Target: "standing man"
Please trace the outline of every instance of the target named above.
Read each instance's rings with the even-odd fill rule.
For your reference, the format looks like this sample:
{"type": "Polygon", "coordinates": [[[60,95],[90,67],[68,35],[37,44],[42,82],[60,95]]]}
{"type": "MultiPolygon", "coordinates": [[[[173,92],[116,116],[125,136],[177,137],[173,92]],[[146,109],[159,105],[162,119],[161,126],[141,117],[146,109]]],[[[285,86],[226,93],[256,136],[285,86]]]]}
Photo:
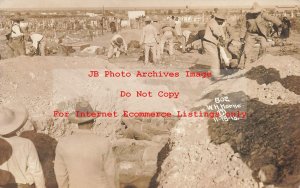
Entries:
{"type": "MultiPolygon", "coordinates": [[[[153,19],[153,23],[152,23],[154,27],[155,27],[157,31],[157,36],[160,43],[161,34],[162,30],[161,25],[159,22],[158,16],[154,16],[153,19]]],[[[160,63],[161,61],[161,52],[160,45],[158,44],[156,49],[156,53],[157,63],[160,63]]]]}
{"type": "Polygon", "coordinates": [[[36,149],[33,143],[29,140],[25,138],[18,137],[16,133],[24,126],[27,121],[28,117],[28,113],[26,109],[19,105],[17,106],[0,106],[0,138],[3,139],[11,145],[13,151],[9,159],[5,162],[0,165],[0,169],[10,173],[11,177],[7,179],[7,184],[0,187],[5,188],[31,188],[34,184],[36,188],[45,188],[45,181],[42,169],[36,149]]]}
{"type": "Polygon", "coordinates": [[[290,32],[291,24],[289,19],[285,16],[284,15],[282,22],[282,29],[280,34],[280,38],[284,41],[286,41],[290,36],[290,32]]]}
{"type": "Polygon", "coordinates": [[[109,58],[107,59],[110,59],[114,57],[115,55],[118,58],[122,52],[126,54],[127,56],[127,44],[123,37],[121,35],[117,34],[116,34],[112,37],[111,42],[109,48],[107,57],[109,58]]]}
{"type": "Polygon", "coordinates": [[[219,51],[218,47],[221,46],[225,46],[225,42],[224,38],[225,38],[223,29],[222,25],[225,21],[225,14],[220,13],[216,13],[213,18],[209,21],[206,27],[204,38],[203,45],[205,51],[209,57],[209,59],[211,67],[212,75],[213,75],[212,79],[217,80],[220,78],[221,74],[220,68],[221,68],[219,53],[219,51]]]}
{"type": "Polygon", "coordinates": [[[25,48],[24,33],[21,31],[20,22],[24,20],[20,18],[14,18],[16,19],[12,19],[12,25],[10,39],[8,43],[8,45],[13,51],[15,57],[22,55],[25,55],[25,48]]]}
{"type": "Polygon", "coordinates": [[[176,33],[174,29],[175,27],[175,22],[172,20],[170,20],[168,24],[162,27],[162,32],[163,34],[161,40],[161,53],[163,56],[164,47],[166,42],[168,42],[169,46],[169,54],[171,57],[174,53],[174,36],[176,36],[176,33]]]}
{"type": "Polygon", "coordinates": [[[185,36],[184,38],[181,26],[182,24],[178,17],[176,17],[175,20],[175,30],[177,38],[177,39],[181,44],[182,48],[182,52],[185,53],[185,45],[186,47],[185,40],[185,36]]]}
{"type": "Polygon", "coordinates": [[[114,188],[119,187],[118,176],[115,158],[112,149],[112,147],[108,139],[94,134],[91,130],[94,126],[95,118],[93,117],[80,116],[80,114],[88,112],[92,114],[93,110],[88,102],[84,101],[76,104],[75,111],[74,113],[70,114],[69,119],[72,123],[78,124],[78,130],[71,135],[64,138],[59,141],[56,150],[56,154],[54,166],[55,173],[59,188],[114,188]]]}
{"type": "Polygon", "coordinates": [[[281,22],[279,18],[271,16],[266,13],[262,11],[262,9],[257,2],[255,2],[252,7],[250,12],[247,13],[245,17],[243,25],[245,25],[241,27],[240,37],[240,41],[244,43],[245,43],[244,52],[245,58],[244,62],[242,62],[244,65],[254,61],[258,59],[260,57],[266,52],[267,42],[268,27],[267,26],[268,22],[274,23],[277,27],[281,26],[281,22]],[[259,41],[260,46],[258,54],[253,50],[255,50],[254,46],[256,43],[256,41],[259,41]]]}
{"type": "Polygon", "coordinates": [[[146,26],[143,27],[142,32],[140,43],[140,45],[144,45],[145,60],[144,62],[146,66],[149,62],[149,57],[150,49],[153,55],[153,60],[155,64],[157,61],[156,50],[157,52],[157,47],[159,43],[158,34],[157,30],[151,23],[151,19],[148,17],[146,17],[145,22],[146,26]]]}

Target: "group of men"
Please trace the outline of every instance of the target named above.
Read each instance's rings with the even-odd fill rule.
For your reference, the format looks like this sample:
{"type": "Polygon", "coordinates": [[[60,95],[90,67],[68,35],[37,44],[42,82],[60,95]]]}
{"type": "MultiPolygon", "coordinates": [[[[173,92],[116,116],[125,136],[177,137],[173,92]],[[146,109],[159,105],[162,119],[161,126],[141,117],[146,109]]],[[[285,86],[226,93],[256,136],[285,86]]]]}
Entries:
{"type": "MultiPolygon", "coordinates": [[[[145,26],[143,27],[140,41],[140,45],[145,47],[144,48],[144,53],[145,59],[144,63],[147,64],[149,63],[149,55],[150,51],[151,51],[153,58],[153,63],[161,63],[161,59],[164,53],[166,43],[169,46],[168,53],[170,56],[174,55],[174,43],[175,39],[180,40],[182,35],[181,27],[181,23],[178,19],[173,16],[168,21],[160,23],[158,18],[156,15],[151,21],[150,17],[146,17],[145,22],[145,26]]],[[[184,39],[180,42],[185,41],[184,39]]]]}
{"type": "Polygon", "coordinates": [[[36,33],[32,33],[28,34],[26,30],[24,32],[24,28],[21,28],[21,24],[20,24],[23,19],[17,17],[17,18],[12,19],[12,25],[11,30],[7,31],[5,34],[7,40],[7,44],[10,49],[12,50],[13,54],[14,57],[22,55],[25,55],[30,53],[43,56],[45,55],[45,40],[43,35],[36,33]],[[26,51],[26,47],[25,45],[26,41],[31,42],[31,47],[29,48],[27,54],[26,51]]]}
{"type": "MultiPolygon", "coordinates": [[[[255,2],[250,11],[246,13],[242,19],[243,21],[239,31],[235,31],[232,25],[227,22],[227,14],[216,10],[206,25],[204,36],[195,38],[202,40],[203,51],[208,55],[213,75],[213,79],[220,79],[222,70],[224,68],[235,68],[237,67],[243,69],[245,65],[256,60],[266,52],[269,36],[269,29],[267,25],[270,24],[275,28],[282,28],[281,36],[282,35],[288,36],[289,30],[284,27],[290,27],[290,23],[284,19],[282,21],[277,17],[269,15],[255,2]],[[257,42],[260,45],[258,54],[254,47],[257,42]]],[[[157,15],[151,19],[148,17],[145,18],[145,26],[143,27],[140,41],[140,45],[143,46],[145,59],[144,63],[149,64],[149,54],[152,53],[153,61],[155,63],[160,63],[165,49],[165,44],[168,43],[169,47],[168,53],[172,56],[174,53],[174,40],[181,42],[182,52],[185,52],[187,42],[191,33],[189,30],[182,30],[180,21],[173,16],[167,22],[159,21],[157,15]]],[[[119,42],[124,41],[117,46],[125,45],[127,50],[128,49],[124,39],[118,34],[119,42]]],[[[116,41],[116,37],[112,38],[116,41]]],[[[116,44],[114,49],[117,49],[116,44]]]]}
{"type": "MultiPolygon", "coordinates": [[[[95,118],[91,117],[78,117],[72,112],[69,117],[70,122],[78,124],[78,129],[73,132],[70,136],[65,137],[59,141],[56,147],[54,169],[57,183],[59,188],[82,188],[86,187],[95,188],[110,188],[119,187],[118,171],[116,166],[116,162],[110,141],[106,138],[94,134],[91,130],[94,126],[95,118]]],[[[0,160],[0,187],[5,188],[46,188],[44,173],[40,161],[38,153],[33,143],[28,139],[18,136],[20,130],[26,123],[28,119],[28,113],[25,107],[16,104],[12,105],[0,106],[0,147],[1,151],[0,160]]],[[[76,103],[75,112],[94,112],[89,103],[85,101],[76,103]]]]}
{"type": "MultiPolygon", "coordinates": [[[[149,61],[150,53],[152,53],[153,63],[161,63],[161,58],[164,52],[164,48],[167,43],[169,47],[168,52],[170,56],[174,55],[174,40],[182,36],[181,23],[178,19],[173,16],[171,19],[163,23],[159,23],[158,17],[153,17],[153,19],[147,17],[144,19],[145,25],[142,29],[141,38],[139,44],[143,46],[144,52],[144,63],[148,65],[149,61]]],[[[112,38],[108,54],[108,58],[117,57],[123,52],[127,55],[127,45],[124,39],[121,35],[116,33],[113,30],[114,35],[112,38]]]]}
{"type": "MultiPolygon", "coordinates": [[[[203,38],[201,38],[203,49],[208,55],[213,74],[215,78],[220,77],[222,67],[234,67],[238,65],[241,69],[247,64],[255,60],[264,54],[267,46],[269,29],[267,26],[270,22],[276,28],[283,27],[281,34],[285,39],[289,34],[290,23],[286,18],[282,21],[278,18],[267,14],[257,3],[254,3],[250,11],[242,18],[243,22],[240,28],[239,37],[234,34],[230,25],[226,20],[228,15],[216,10],[206,25],[205,33],[203,38]],[[259,53],[255,54],[253,46],[258,42],[260,45],[259,53]],[[230,65],[230,53],[232,58],[236,58],[230,65]]],[[[166,43],[169,47],[168,52],[170,56],[174,55],[174,42],[178,40],[181,44],[183,54],[186,49],[186,44],[191,33],[187,30],[182,31],[180,20],[172,15],[168,21],[160,21],[156,15],[152,18],[148,17],[144,19],[145,25],[142,29],[140,44],[144,50],[144,63],[148,65],[150,54],[152,54],[153,63],[161,63],[166,43]]],[[[12,50],[16,56],[25,54],[25,41],[32,41],[32,46],[29,51],[39,55],[45,55],[45,38],[42,34],[33,33],[25,36],[20,27],[20,19],[14,19],[11,31],[7,36],[8,40],[8,45],[12,50]]],[[[127,44],[125,40],[117,31],[117,26],[110,25],[113,36],[111,40],[107,55],[108,59],[115,57],[119,57],[121,53],[127,54],[127,44]]]]}
{"type": "Polygon", "coordinates": [[[260,57],[266,52],[268,36],[268,29],[267,24],[270,23],[278,27],[282,27],[282,23],[280,19],[276,17],[268,15],[255,1],[250,11],[246,14],[239,32],[239,37],[233,32],[228,23],[226,23],[226,14],[220,12],[216,12],[208,23],[206,27],[204,38],[203,46],[205,51],[210,57],[209,59],[213,75],[213,79],[219,80],[221,77],[221,72],[222,68],[227,66],[234,67],[239,66],[239,68],[244,68],[246,64],[248,64],[256,60],[260,57]],[[229,59],[225,51],[227,47],[228,52],[232,54],[232,57],[236,57],[237,59],[234,64],[230,64],[234,61],[229,62],[229,59]],[[259,52],[257,53],[254,47],[257,42],[259,43],[259,52]],[[233,50],[236,43],[238,47],[238,50],[233,50]]]}

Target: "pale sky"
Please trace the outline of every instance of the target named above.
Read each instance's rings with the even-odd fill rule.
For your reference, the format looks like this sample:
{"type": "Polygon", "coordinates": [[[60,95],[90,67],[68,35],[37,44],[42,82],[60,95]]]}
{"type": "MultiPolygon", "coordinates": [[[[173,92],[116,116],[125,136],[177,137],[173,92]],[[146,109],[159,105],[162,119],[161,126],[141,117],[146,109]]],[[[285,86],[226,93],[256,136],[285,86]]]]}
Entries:
{"type": "MultiPolygon", "coordinates": [[[[189,5],[190,7],[209,6],[223,7],[224,6],[230,7],[231,6],[246,6],[250,7],[255,0],[0,0],[0,8],[72,8],[77,7],[81,8],[88,7],[103,7],[101,6],[110,7],[169,7],[180,6],[184,7],[185,5],[189,5]]],[[[270,5],[296,5],[300,6],[300,0],[256,0],[259,4],[263,6],[270,5]]]]}

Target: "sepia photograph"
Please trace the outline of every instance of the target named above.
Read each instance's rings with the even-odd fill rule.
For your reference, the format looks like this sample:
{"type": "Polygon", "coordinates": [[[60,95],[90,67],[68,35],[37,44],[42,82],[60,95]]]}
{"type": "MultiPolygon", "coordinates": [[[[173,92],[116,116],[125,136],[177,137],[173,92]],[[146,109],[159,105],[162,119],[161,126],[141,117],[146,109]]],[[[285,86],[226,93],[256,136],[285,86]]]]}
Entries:
{"type": "Polygon", "coordinates": [[[0,188],[300,188],[300,0],[87,0],[0,0],[0,188]]]}

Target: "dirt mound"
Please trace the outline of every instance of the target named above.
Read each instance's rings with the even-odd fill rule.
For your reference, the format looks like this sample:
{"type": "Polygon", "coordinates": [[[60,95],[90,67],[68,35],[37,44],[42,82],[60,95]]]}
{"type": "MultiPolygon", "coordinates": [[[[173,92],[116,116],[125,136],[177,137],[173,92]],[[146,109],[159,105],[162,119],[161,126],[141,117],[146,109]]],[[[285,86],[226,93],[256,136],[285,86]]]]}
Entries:
{"type": "Polygon", "coordinates": [[[159,176],[159,187],[231,187],[235,188],[244,187],[262,187],[267,185],[279,187],[297,187],[300,183],[299,163],[300,159],[299,125],[299,84],[297,84],[299,77],[299,60],[288,56],[279,56],[266,55],[253,63],[246,69],[228,76],[222,80],[206,86],[204,91],[200,92],[190,109],[195,110],[212,110],[221,114],[225,112],[238,114],[245,112],[246,119],[238,118],[224,118],[225,116],[208,120],[190,119],[191,120],[182,119],[172,131],[171,138],[172,147],[170,152],[162,166],[162,170],[159,176]],[[221,102],[219,101],[225,98],[229,100],[221,102]],[[238,109],[233,108],[240,105],[238,109]]]}
{"type": "Polygon", "coordinates": [[[268,84],[273,82],[278,81],[280,80],[280,76],[279,71],[273,68],[269,69],[267,69],[263,66],[262,65],[253,68],[245,74],[245,77],[250,79],[255,80],[261,85],[262,84],[268,84]]]}
{"type": "Polygon", "coordinates": [[[282,79],[281,83],[284,87],[297,94],[298,95],[300,95],[300,89],[299,85],[300,81],[300,76],[287,76],[286,78],[282,79]]]}
{"type": "Polygon", "coordinates": [[[255,62],[251,64],[251,67],[256,67],[260,65],[264,66],[267,69],[272,68],[277,70],[280,71],[280,77],[283,78],[294,75],[295,76],[300,76],[300,61],[297,59],[290,56],[275,56],[268,54],[267,54],[255,62]]]}
{"type": "Polygon", "coordinates": [[[279,82],[283,85],[282,86],[291,91],[299,95],[300,93],[299,80],[300,82],[300,76],[286,76],[288,77],[282,79],[280,76],[279,71],[273,68],[267,69],[263,66],[262,65],[253,68],[245,74],[245,77],[250,78],[248,79],[256,80],[258,84],[265,84],[267,85],[273,82],[279,82]]]}
{"type": "MultiPolygon", "coordinates": [[[[299,167],[300,154],[296,149],[300,147],[299,143],[300,133],[299,125],[300,121],[299,117],[300,113],[293,113],[300,111],[300,104],[288,105],[283,104],[275,105],[268,105],[253,99],[246,101],[247,106],[248,116],[246,120],[238,121],[219,122],[215,123],[213,120],[209,121],[209,133],[212,141],[217,144],[229,143],[236,153],[240,153],[242,160],[253,170],[255,178],[258,178],[258,173],[260,169],[267,165],[271,164],[276,167],[276,172],[277,176],[271,181],[268,181],[269,184],[284,184],[288,182],[284,181],[292,174],[299,174],[297,179],[296,179],[288,184],[293,184],[300,180],[299,167]]],[[[242,93],[234,93],[227,95],[233,99],[238,94],[240,98],[242,93]]],[[[241,97],[246,97],[245,95],[241,97]]]]}

